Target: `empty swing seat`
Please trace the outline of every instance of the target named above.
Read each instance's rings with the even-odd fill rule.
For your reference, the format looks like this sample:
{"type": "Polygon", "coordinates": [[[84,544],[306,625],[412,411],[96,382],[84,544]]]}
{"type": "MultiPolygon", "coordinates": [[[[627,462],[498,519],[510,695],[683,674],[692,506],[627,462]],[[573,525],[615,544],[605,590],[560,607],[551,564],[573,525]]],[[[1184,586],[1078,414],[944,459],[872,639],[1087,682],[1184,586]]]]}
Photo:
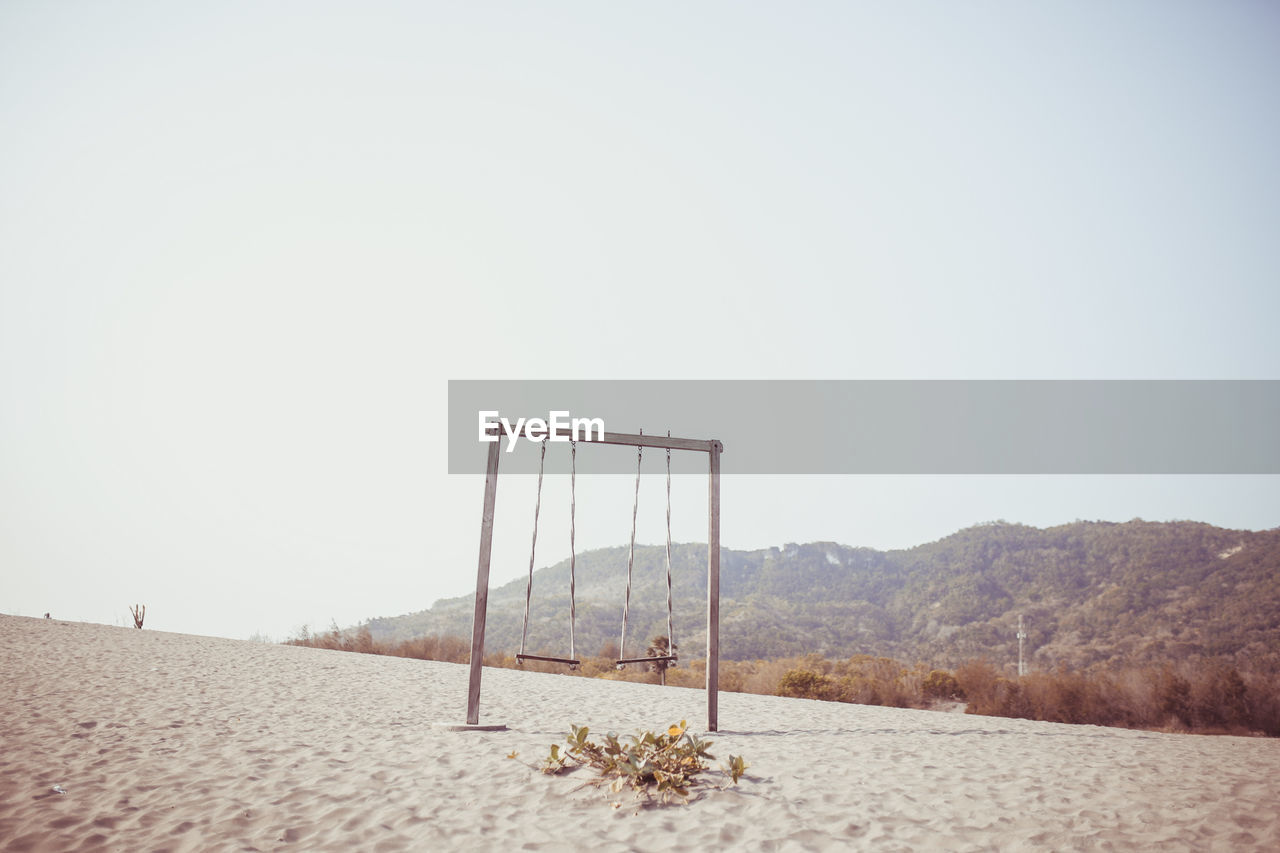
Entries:
{"type": "Polygon", "coordinates": [[[650,656],[638,658],[624,659],[615,660],[615,664],[619,666],[627,664],[652,663],[659,662],[674,662],[678,661],[678,656],[674,655],[666,656],[650,656]]]}
{"type": "Polygon", "coordinates": [[[537,496],[534,515],[534,525],[529,562],[528,575],[520,651],[516,656],[517,663],[522,665],[525,661],[529,660],[568,665],[572,670],[581,667],[581,660],[571,656],[575,653],[574,640],[576,616],[574,570],[576,559],[576,551],[574,547],[574,523],[576,500],[576,442],[571,442],[570,459],[570,654],[569,658],[529,654],[525,653],[529,622],[529,615],[536,550],[546,449],[546,440],[542,441],[537,487],[537,496]]]}
{"type": "Polygon", "coordinates": [[[578,659],[553,657],[527,654],[520,653],[516,655],[517,662],[522,663],[527,660],[566,664],[572,666],[580,666],[582,662],[578,659]]]}
{"type": "MultiPolygon", "coordinates": [[[[671,653],[664,655],[648,655],[636,658],[620,658],[615,661],[616,668],[620,670],[629,664],[654,664],[661,663],[674,664],[678,659],[672,631],[671,523],[671,453],[669,447],[666,451],[667,496],[666,531],[667,609],[667,635],[663,642],[671,653]]],[[[631,533],[626,570],[626,590],[624,602],[621,637],[619,641],[619,653],[625,653],[634,560],[639,493],[643,448],[642,444],[637,446],[637,462],[631,533]]]]}

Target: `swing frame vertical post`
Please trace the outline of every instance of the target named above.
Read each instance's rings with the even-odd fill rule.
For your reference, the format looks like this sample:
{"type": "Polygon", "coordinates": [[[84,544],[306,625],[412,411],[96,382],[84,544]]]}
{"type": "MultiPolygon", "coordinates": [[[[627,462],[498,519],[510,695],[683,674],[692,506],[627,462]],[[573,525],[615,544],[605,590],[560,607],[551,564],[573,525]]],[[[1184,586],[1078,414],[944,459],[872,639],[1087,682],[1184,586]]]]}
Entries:
{"type": "Polygon", "coordinates": [[[711,732],[718,731],[719,593],[720,579],[720,454],[723,448],[719,441],[713,441],[709,450],[709,505],[708,560],[707,645],[706,678],[707,700],[707,730],[711,732]]]}
{"type": "Polygon", "coordinates": [[[471,649],[468,699],[466,725],[475,726],[479,724],[479,707],[490,569],[499,460],[499,442],[490,443],[488,454],[477,578],[471,649]]]}

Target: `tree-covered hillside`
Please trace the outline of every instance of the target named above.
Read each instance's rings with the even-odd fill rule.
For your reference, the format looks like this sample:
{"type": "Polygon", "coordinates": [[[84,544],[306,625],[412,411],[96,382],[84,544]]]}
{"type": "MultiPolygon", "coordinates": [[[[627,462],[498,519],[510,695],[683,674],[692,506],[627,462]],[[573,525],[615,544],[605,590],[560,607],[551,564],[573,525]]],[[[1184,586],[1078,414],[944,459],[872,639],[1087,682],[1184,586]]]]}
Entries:
{"type": "MultiPolygon", "coordinates": [[[[1280,668],[1280,529],[1259,532],[1227,530],[1196,522],[1134,522],[1079,522],[1043,529],[1000,522],[979,525],[912,549],[883,552],[828,543],[722,553],[721,652],[723,659],[756,659],[815,653],[836,658],[866,653],[951,667],[976,656],[1002,662],[1017,659],[1017,615],[1027,620],[1029,660],[1034,667],[1179,660],[1194,655],[1227,656],[1250,668],[1280,668]]],[[[579,554],[577,561],[577,652],[592,655],[619,638],[625,582],[626,548],[610,548],[579,554]]],[[[674,546],[675,638],[683,658],[703,656],[705,643],[706,545],[674,546]]],[[[664,548],[637,546],[627,653],[642,654],[647,638],[667,632],[664,548]]],[[[568,561],[535,572],[528,650],[562,656],[568,652],[568,561]]],[[[426,611],[368,622],[375,639],[394,640],[434,634],[471,635],[472,599],[468,596],[438,602],[426,611]]],[[[490,591],[486,652],[514,652],[519,646],[526,585],[523,578],[490,591]]]]}

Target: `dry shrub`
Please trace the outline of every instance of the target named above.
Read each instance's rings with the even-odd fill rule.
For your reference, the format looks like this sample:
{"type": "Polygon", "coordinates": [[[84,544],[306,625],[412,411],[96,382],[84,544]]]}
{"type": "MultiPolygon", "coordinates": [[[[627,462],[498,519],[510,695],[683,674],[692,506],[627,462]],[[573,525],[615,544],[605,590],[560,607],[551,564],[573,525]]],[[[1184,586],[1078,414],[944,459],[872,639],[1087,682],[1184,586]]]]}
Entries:
{"type": "MultiPolygon", "coordinates": [[[[1175,673],[1168,665],[1160,670],[1151,674],[1154,684],[1157,717],[1164,726],[1172,728],[1185,728],[1191,724],[1190,703],[1190,683],[1175,673]]],[[[1149,722],[1155,724],[1155,718],[1149,722]]]]}
{"type": "Polygon", "coordinates": [[[391,646],[381,653],[410,658],[459,663],[468,663],[470,659],[470,643],[459,637],[447,635],[433,637],[421,637],[403,641],[391,646]]]}
{"type": "Polygon", "coordinates": [[[775,684],[773,691],[775,695],[896,707],[924,707],[922,685],[925,677],[923,666],[910,671],[891,659],[860,655],[845,661],[830,661],[812,656],[791,660],[793,666],[785,671],[775,684]]]}
{"type": "Polygon", "coordinates": [[[334,622],[328,632],[312,635],[304,624],[296,637],[286,640],[286,644],[333,650],[352,651],[360,650],[377,653],[371,636],[367,628],[362,628],[356,632],[345,632],[334,622]]]}
{"type": "Polygon", "coordinates": [[[930,699],[925,694],[924,685],[929,673],[929,669],[924,663],[919,662],[910,670],[903,668],[900,673],[899,680],[909,703],[902,707],[923,707],[929,705],[930,699]]]}
{"type": "Polygon", "coordinates": [[[669,668],[666,673],[667,685],[672,686],[698,688],[705,686],[705,661],[701,667],[696,668],[692,665],[693,661],[689,666],[682,666],[678,668],[669,668]]]}
{"type": "Polygon", "coordinates": [[[1249,706],[1249,714],[1251,722],[1251,729],[1272,737],[1280,737],[1280,673],[1251,673],[1244,676],[1249,706]]]}
{"type": "Polygon", "coordinates": [[[778,683],[776,690],[777,696],[834,701],[842,699],[843,690],[841,684],[827,675],[807,669],[792,669],[787,672],[778,683]]]}
{"type": "Polygon", "coordinates": [[[1015,715],[1049,722],[1114,724],[1118,711],[1110,706],[1102,697],[1107,690],[1104,677],[1089,678],[1078,672],[1063,668],[1054,672],[1036,672],[1019,679],[1017,695],[1022,707],[1010,708],[1024,712],[1015,715]]]}
{"type": "MultiPolygon", "coordinates": [[[[730,692],[749,692],[744,687],[747,675],[754,671],[754,662],[720,661],[719,682],[720,689],[730,692]]],[[[705,662],[702,670],[705,672],[705,662]]]]}
{"type": "Polygon", "coordinates": [[[924,678],[921,685],[921,691],[926,699],[937,701],[948,701],[963,698],[963,692],[956,677],[950,672],[935,669],[929,672],[924,678]]]}
{"type": "Polygon", "coordinates": [[[1193,725],[1203,729],[1222,729],[1231,730],[1249,726],[1249,706],[1246,686],[1242,677],[1235,668],[1221,661],[1213,661],[1202,667],[1196,678],[1190,681],[1189,702],[1193,725]]]}
{"type": "Polygon", "coordinates": [[[756,661],[743,681],[742,692],[763,695],[775,695],[778,686],[786,672],[793,668],[790,661],[782,660],[775,661],[756,661]]]}
{"type": "Polygon", "coordinates": [[[603,656],[581,657],[582,664],[575,674],[581,675],[585,677],[601,677],[614,670],[615,666],[613,658],[603,656]]]}
{"type": "Polygon", "coordinates": [[[899,663],[889,658],[858,655],[836,666],[836,671],[841,673],[842,700],[853,703],[899,707],[922,707],[923,695],[920,686],[922,680],[918,675],[914,676],[899,663]]]}
{"type": "Polygon", "coordinates": [[[986,661],[974,659],[963,664],[955,670],[955,678],[961,691],[968,702],[967,712],[977,714],[998,714],[1002,704],[999,700],[997,682],[1001,679],[993,666],[986,661]]]}

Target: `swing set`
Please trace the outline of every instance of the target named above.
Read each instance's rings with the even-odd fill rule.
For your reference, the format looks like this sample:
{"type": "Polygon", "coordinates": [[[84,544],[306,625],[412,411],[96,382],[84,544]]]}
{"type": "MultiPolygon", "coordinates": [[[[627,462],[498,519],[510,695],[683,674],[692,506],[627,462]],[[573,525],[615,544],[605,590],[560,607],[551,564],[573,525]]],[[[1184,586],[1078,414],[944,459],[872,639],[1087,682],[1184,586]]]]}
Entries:
{"type": "MultiPolygon", "coordinates": [[[[708,731],[718,731],[718,628],[719,606],[719,491],[721,442],[645,435],[642,430],[639,434],[606,433],[588,443],[634,446],[637,450],[636,476],[621,633],[615,665],[620,670],[631,664],[677,663],[678,659],[674,634],[671,552],[671,450],[707,452],[709,509],[708,544],[707,652],[706,673],[708,731]],[[629,617],[642,460],[646,446],[666,450],[666,532],[667,654],[628,658],[625,652],[629,617]]],[[[489,446],[473,628],[466,728],[495,728],[479,725],[479,700],[499,457],[499,442],[489,446]]],[[[581,665],[575,646],[576,610],[576,549],[574,544],[576,505],[576,458],[578,442],[564,431],[553,435],[570,441],[570,496],[569,649],[567,658],[532,654],[526,652],[547,440],[552,436],[542,439],[520,650],[515,659],[521,664],[528,660],[563,664],[574,670],[581,665]]]]}

